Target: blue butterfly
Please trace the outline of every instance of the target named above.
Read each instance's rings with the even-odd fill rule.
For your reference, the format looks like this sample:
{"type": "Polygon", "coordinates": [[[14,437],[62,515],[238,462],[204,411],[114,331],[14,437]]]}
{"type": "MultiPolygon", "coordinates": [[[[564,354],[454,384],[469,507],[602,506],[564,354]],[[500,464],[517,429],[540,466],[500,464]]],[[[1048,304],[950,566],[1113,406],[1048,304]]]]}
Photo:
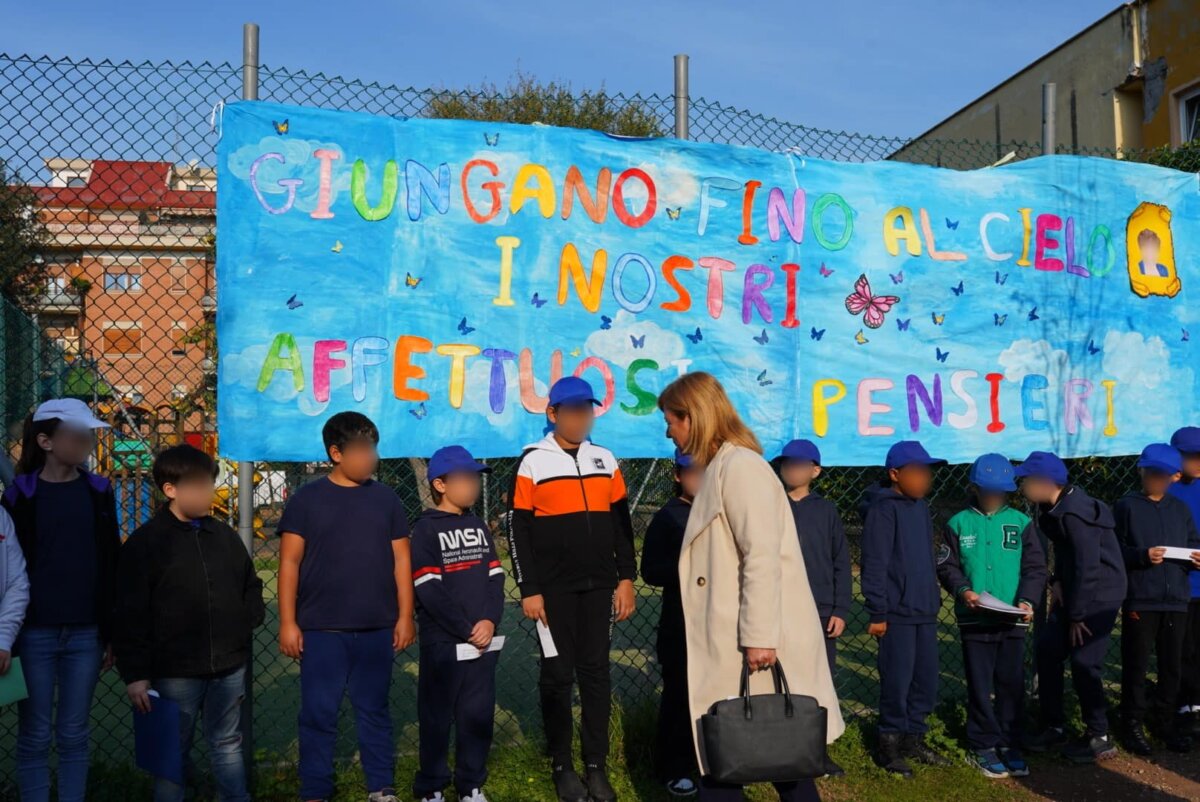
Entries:
{"type": "Polygon", "coordinates": [[[769,336],[767,331],[764,327],[761,334],[753,337],[754,340],[761,345],[766,345],[769,341],[769,336]]]}
{"type": "Polygon", "coordinates": [[[951,289],[955,296],[962,296],[965,290],[963,281],[961,279],[957,286],[951,287],[951,289]]]}
{"type": "Polygon", "coordinates": [[[1002,315],[998,313],[994,313],[994,325],[998,327],[1003,326],[1007,319],[1008,315],[1006,314],[1002,315]]]}
{"type": "Polygon", "coordinates": [[[606,315],[602,315],[600,329],[605,330],[610,330],[612,323],[612,318],[606,315]]]}
{"type": "Polygon", "coordinates": [[[427,409],[425,403],[421,402],[417,408],[413,409],[409,409],[409,413],[419,420],[424,419],[427,415],[427,409]]]}
{"type": "Polygon", "coordinates": [[[939,348],[935,347],[936,355],[937,360],[942,363],[945,363],[949,355],[949,351],[943,351],[939,348]]]}
{"type": "Polygon", "coordinates": [[[303,306],[303,302],[297,300],[297,294],[294,293],[286,302],[287,308],[290,310],[294,310],[302,306],[303,306]]]}
{"type": "Polygon", "coordinates": [[[285,118],[282,122],[278,121],[272,121],[273,126],[277,134],[284,135],[289,132],[290,124],[290,120],[285,118]]]}
{"type": "Polygon", "coordinates": [[[899,331],[908,331],[910,327],[911,322],[911,318],[906,319],[896,319],[897,326],[899,331]]]}
{"type": "Polygon", "coordinates": [[[1181,339],[1182,342],[1190,342],[1190,332],[1186,329],[1181,329],[1182,334],[1181,339]]]}
{"type": "Polygon", "coordinates": [[[646,335],[643,334],[641,337],[636,337],[630,334],[630,338],[633,348],[638,349],[643,348],[646,340],[646,335]]]}
{"type": "Polygon", "coordinates": [[[959,225],[959,221],[953,221],[948,218],[945,219],[947,228],[951,230],[957,230],[959,225]]]}
{"type": "Polygon", "coordinates": [[[810,333],[810,338],[815,341],[820,341],[823,337],[825,333],[826,329],[821,329],[819,330],[812,326],[810,333]]]}
{"type": "Polygon", "coordinates": [[[542,308],[549,300],[540,298],[540,293],[535,292],[531,299],[531,304],[536,308],[542,308]]]}
{"type": "Polygon", "coordinates": [[[1003,276],[996,270],[995,277],[995,281],[997,285],[1004,285],[1008,278],[1009,274],[1007,273],[1003,274],[1003,276]]]}
{"type": "Polygon", "coordinates": [[[1040,318],[1037,312],[1038,307],[1034,306],[1029,312],[1028,315],[1028,319],[1030,322],[1039,320],[1040,318]]]}
{"type": "Polygon", "coordinates": [[[499,132],[489,134],[485,132],[484,134],[485,144],[490,147],[496,147],[498,144],[500,136],[499,132]]]}
{"type": "Polygon", "coordinates": [[[1087,347],[1088,355],[1094,355],[1100,353],[1102,349],[1094,345],[1094,340],[1089,340],[1087,347]]]}
{"type": "Polygon", "coordinates": [[[467,322],[467,318],[463,317],[460,321],[457,328],[460,333],[464,335],[468,335],[476,330],[475,327],[469,326],[467,322]]]}
{"type": "Polygon", "coordinates": [[[757,375],[756,379],[760,387],[761,386],[769,386],[774,382],[766,377],[768,372],[765,368],[757,375]]]}
{"type": "Polygon", "coordinates": [[[697,327],[694,334],[686,334],[687,339],[694,344],[696,344],[703,340],[703,335],[700,328],[697,327]]]}
{"type": "Polygon", "coordinates": [[[902,269],[899,273],[893,274],[889,273],[892,282],[897,285],[903,283],[904,279],[904,274],[902,269]]]}

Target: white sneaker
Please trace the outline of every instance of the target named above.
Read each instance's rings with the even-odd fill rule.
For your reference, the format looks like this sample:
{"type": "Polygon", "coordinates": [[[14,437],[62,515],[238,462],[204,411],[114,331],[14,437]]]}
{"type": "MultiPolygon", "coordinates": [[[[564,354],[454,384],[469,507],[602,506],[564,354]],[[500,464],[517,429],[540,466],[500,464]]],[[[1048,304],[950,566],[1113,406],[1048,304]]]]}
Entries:
{"type": "Polygon", "coordinates": [[[382,790],[369,793],[368,802],[401,802],[392,788],[387,788],[382,790]]]}
{"type": "Polygon", "coordinates": [[[437,791],[432,794],[422,797],[421,802],[446,802],[441,791],[437,791]]]}
{"type": "Polygon", "coordinates": [[[697,788],[694,782],[689,778],[680,778],[666,783],[667,790],[672,796],[679,797],[687,797],[694,796],[697,792],[697,788]]]}
{"type": "Polygon", "coordinates": [[[460,798],[461,802],[489,802],[481,789],[476,788],[472,790],[471,794],[460,798]]]}

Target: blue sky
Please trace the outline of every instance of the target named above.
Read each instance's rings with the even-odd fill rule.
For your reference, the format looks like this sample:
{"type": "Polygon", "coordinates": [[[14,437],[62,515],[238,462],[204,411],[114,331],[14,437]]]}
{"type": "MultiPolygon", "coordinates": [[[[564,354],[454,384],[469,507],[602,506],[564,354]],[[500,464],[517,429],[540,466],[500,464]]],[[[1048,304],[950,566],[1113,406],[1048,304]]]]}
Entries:
{"type": "Polygon", "coordinates": [[[268,64],[391,84],[461,88],[485,81],[505,82],[517,69],[539,78],[562,80],[577,88],[605,87],[612,91],[670,94],[673,53],[688,52],[692,58],[692,95],[810,126],[867,133],[912,136],[922,131],[1116,7],[1116,0],[969,2],[804,2],[764,4],[708,0],[604,0],[598,6],[562,0],[404,2],[400,0],[341,0],[337,3],[211,0],[199,3],[58,1],[5,4],[0,52],[136,61],[165,59],[240,63],[240,25],[247,20],[262,25],[262,60],[268,64]]]}

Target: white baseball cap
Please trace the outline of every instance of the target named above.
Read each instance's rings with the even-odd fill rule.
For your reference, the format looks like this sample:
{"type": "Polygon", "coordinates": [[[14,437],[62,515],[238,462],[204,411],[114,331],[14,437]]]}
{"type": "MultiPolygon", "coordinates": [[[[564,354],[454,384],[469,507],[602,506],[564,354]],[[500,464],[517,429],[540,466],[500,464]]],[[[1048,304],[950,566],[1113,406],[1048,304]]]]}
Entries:
{"type": "Polygon", "coordinates": [[[77,428],[91,429],[110,428],[109,424],[95,417],[87,405],[78,399],[70,398],[48,400],[39,405],[33,414],[32,418],[35,422],[58,419],[65,425],[77,428]]]}

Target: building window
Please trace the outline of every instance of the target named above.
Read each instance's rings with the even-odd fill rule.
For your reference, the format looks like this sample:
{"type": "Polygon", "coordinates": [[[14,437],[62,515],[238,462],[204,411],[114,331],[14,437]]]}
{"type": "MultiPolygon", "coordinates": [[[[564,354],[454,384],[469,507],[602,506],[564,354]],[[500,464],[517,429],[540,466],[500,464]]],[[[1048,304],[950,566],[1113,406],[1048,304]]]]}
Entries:
{"type": "Polygon", "coordinates": [[[115,322],[105,324],[103,331],[104,356],[137,356],[142,354],[142,332],[138,323],[126,322],[115,322]]]}
{"type": "Polygon", "coordinates": [[[188,271],[187,267],[181,266],[173,266],[168,269],[169,279],[169,292],[172,294],[181,295],[186,293],[188,282],[188,271]]]}
{"type": "Polygon", "coordinates": [[[83,176],[76,175],[67,178],[66,185],[69,188],[83,188],[87,186],[87,179],[83,176]]]}
{"type": "Polygon", "coordinates": [[[138,272],[106,272],[104,276],[104,291],[109,292],[140,292],[142,288],[142,274],[138,272]]]}
{"type": "Polygon", "coordinates": [[[172,355],[178,357],[186,356],[187,350],[187,344],[185,340],[188,330],[182,323],[175,323],[172,328],[171,334],[172,340],[172,355]]]}
{"type": "Polygon", "coordinates": [[[1187,144],[1196,140],[1200,140],[1200,88],[1196,88],[1179,98],[1178,106],[1180,111],[1180,144],[1187,144]]]}

